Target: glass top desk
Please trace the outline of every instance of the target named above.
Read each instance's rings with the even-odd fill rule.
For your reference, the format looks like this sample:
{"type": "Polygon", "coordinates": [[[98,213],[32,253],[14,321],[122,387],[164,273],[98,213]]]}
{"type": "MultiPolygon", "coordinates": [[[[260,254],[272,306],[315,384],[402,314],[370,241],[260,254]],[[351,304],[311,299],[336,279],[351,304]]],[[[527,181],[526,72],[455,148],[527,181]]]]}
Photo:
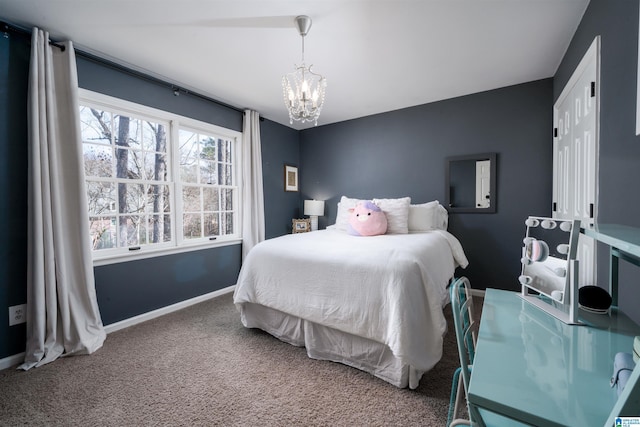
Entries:
{"type": "Polygon", "coordinates": [[[610,387],[614,356],[619,352],[632,352],[634,335],[640,335],[640,328],[625,315],[612,309],[613,314],[601,315],[580,311],[580,319],[586,325],[567,325],[520,298],[518,293],[504,290],[486,289],[468,398],[472,404],[537,426],[603,426],[617,400],[616,390],[610,387]]]}

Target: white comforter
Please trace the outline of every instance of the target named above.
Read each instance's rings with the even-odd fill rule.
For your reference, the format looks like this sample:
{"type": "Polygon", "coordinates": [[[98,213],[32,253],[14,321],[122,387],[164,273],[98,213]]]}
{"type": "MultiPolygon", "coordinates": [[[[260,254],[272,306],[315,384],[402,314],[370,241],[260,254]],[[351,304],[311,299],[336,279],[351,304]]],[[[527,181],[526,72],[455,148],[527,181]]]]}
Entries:
{"type": "Polygon", "coordinates": [[[442,309],[448,300],[446,287],[457,266],[466,267],[468,263],[459,241],[450,233],[440,230],[418,233],[360,237],[352,236],[338,230],[322,230],[308,233],[292,234],[264,241],[251,250],[241,269],[234,295],[234,301],[240,309],[243,303],[257,303],[309,321],[386,344],[397,358],[419,370],[428,371],[439,361],[442,355],[442,337],[446,330],[446,322],[442,309]]]}

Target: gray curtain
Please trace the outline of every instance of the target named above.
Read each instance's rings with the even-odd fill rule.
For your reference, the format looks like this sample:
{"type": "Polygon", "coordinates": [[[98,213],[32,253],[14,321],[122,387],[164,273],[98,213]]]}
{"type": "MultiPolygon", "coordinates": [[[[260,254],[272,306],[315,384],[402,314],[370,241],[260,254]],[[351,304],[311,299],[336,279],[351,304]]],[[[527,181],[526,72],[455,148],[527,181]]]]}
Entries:
{"type": "Polygon", "coordinates": [[[92,353],[101,347],[106,337],[97,304],[89,234],[78,104],[77,74],[74,50],[71,42],[64,43],[64,50],[49,45],[47,32],[33,28],[28,100],[29,150],[28,213],[27,329],[27,338],[24,363],[19,367],[25,370],[50,362],[63,355],[92,353]]]}
{"type": "Polygon", "coordinates": [[[244,115],[242,150],[243,162],[243,186],[242,190],[243,198],[242,211],[243,215],[242,228],[242,255],[243,261],[253,246],[265,239],[264,196],[263,188],[260,126],[259,113],[246,109],[244,115]]]}

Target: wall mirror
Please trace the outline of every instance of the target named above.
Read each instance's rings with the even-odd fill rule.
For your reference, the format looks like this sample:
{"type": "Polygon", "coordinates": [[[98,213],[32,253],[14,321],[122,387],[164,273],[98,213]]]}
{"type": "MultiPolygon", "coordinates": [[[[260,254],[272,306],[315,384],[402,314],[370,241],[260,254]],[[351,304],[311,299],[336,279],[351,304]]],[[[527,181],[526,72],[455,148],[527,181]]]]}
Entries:
{"type": "Polygon", "coordinates": [[[564,220],[542,217],[529,216],[525,222],[527,227],[522,249],[522,270],[519,280],[522,287],[522,297],[558,318],[566,323],[577,323],[577,306],[576,302],[577,284],[576,255],[580,224],[578,220],[564,220]]]}
{"type": "Polygon", "coordinates": [[[496,213],[496,153],[479,154],[449,157],[446,159],[445,190],[446,206],[449,212],[468,213],[496,213]]]}

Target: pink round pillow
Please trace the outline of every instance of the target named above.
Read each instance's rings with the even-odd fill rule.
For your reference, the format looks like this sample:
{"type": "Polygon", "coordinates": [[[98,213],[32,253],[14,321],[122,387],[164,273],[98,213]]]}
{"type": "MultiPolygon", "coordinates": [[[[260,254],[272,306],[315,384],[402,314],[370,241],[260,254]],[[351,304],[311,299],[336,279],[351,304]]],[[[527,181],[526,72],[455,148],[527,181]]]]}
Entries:
{"type": "Polygon", "coordinates": [[[387,219],[385,213],[376,205],[372,201],[359,202],[354,209],[349,210],[348,233],[357,236],[372,236],[385,234],[387,229],[387,219]]]}

